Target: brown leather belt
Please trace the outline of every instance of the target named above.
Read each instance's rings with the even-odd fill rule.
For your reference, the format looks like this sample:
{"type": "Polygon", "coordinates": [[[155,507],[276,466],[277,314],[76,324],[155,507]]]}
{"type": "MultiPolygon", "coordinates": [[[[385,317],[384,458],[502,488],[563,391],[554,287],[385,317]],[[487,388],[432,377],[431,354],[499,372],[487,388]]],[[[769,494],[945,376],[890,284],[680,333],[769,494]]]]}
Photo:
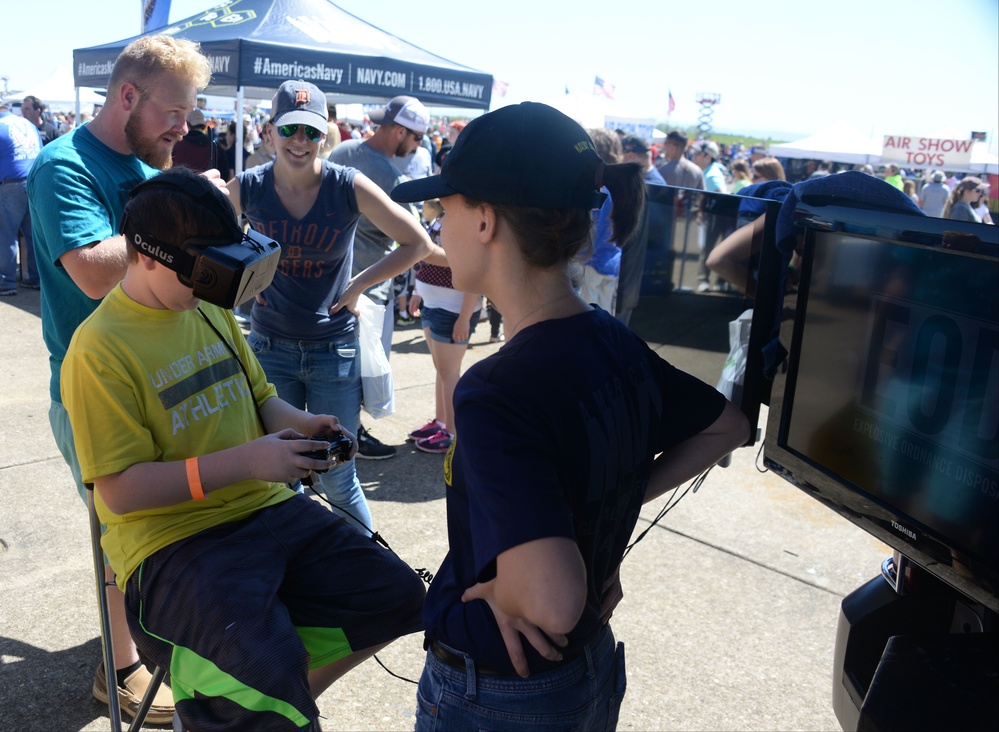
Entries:
{"type": "Polygon", "coordinates": [[[22,182],[26,180],[26,177],[21,177],[19,178],[14,178],[4,179],[0,184],[1,185],[12,183],[22,182]]]}

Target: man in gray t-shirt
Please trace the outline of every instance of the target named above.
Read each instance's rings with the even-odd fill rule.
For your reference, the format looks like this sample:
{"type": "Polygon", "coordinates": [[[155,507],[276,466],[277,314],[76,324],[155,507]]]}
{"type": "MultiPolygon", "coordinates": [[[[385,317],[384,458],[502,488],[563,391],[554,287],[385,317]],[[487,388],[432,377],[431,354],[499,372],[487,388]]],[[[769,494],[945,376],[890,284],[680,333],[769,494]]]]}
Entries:
{"type": "Polygon", "coordinates": [[[678,130],[673,130],[667,136],[664,151],[664,158],[656,167],[668,185],[701,190],[705,189],[705,182],[702,170],[684,156],[688,140],[686,134],[678,130]]]}
{"type": "MultiPolygon", "coordinates": [[[[330,162],[357,169],[388,194],[399,183],[409,179],[391,162],[393,157],[409,157],[420,145],[429,125],[429,113],[425,106],[413,97],[400,96],[393,99],[382,109],[370,112],[369,117],[378,127],[369,139],[344,141],[333,150],[329,157],[330,162]]],[[[354,275],[375,263],[392,249],[393,241],[376,227],[365,217],[361,215],[355,236],[353,267],[354,275]]],[[[391,279],[371,288],[365,293],[381,304],[388,304],[391,300],[391,279]]],[[[391,344],[392,318],[386,318],[387,343],[391,344]]]]}
{"type": "Polygon", "coordinates": [[[946,178],[944,171],[936,171],[932,174],[931,182],[924,185],[919,194],[919,205],[926,215],[939,218],[943,216],[943,211],[952,190],[944,182],[946,178]]]}
{"type": "MultiPolygon", "coordinates": [[[[422,103],[410,96],[394,97],[384,108],[369,113],[370,120],[378,126],[373,135],[365,140],[347,140],[335,147],[329,156],[330,162],[358,170],[388,194],[400,183],[408,179],[392,162],[392,157],[409,157],[420,146],[430,123],[429,112],[422,103]]],[[[366,217],[361,214],[355,231],[352,276],[376,263],[393,249],[394,241],[382,232],[366,217]]],[[[382,344],[387,358],[390,354],[394,323],[392,280],[387,280],[368,289],[365,294],[384,308],[382,344]]],[[[396,452],[395,448],[384,444],[372,437],[362,425],[358,425],[359,458],[382,459],[392,457],[396,452]]]]}

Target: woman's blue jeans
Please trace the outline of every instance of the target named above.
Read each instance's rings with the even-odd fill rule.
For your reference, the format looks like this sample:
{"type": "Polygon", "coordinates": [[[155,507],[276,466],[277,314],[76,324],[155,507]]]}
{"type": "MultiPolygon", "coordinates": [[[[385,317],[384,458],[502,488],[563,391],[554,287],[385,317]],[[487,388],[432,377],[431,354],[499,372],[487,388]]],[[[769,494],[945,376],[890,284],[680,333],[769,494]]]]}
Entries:
{"type": "Polygon", "coordinates": [[[458,669],[444,663],[429,651],[417,691],[417,709],[415,731],[420,732],[463,732],[467,730],[502,730],[506,732],[555,732],[573,730],[615,730],[626,687],[624,645],[616,643],[609,626],[604,628],[580,656],[551,671],[532,675],[526,679],[515,676],[490,676],[477,673],[474,662],[466,656],[466,669],[458,669]]]}
{"type": "MultiPolygon", "coordinates": [[[[301,341],[272,338],[250,331],[248,342],[263,368],[268,380],[274,384],[280,398],[297,407],[315,414],[329,414],[337,417],[348,432],[357,433],[361,399],[361,382],[358,343],[339,344],[317,341],[301,341]]],[[[351,460],[319,476],[322,489],[335,511],[365,533],[371,534],[372,521],[368,505],[355,471],[355,462],[351,460]]]]}

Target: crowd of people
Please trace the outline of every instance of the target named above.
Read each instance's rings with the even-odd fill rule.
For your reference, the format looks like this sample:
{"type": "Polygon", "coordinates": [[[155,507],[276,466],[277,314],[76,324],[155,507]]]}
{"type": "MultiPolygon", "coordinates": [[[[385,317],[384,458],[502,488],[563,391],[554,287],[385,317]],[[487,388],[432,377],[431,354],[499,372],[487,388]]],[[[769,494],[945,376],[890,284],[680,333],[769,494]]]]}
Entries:
{"type": "MultiPolygon", "coordinates": [[[[889,162],[876,167],[869,163],[851,164],[815,159],[792,159],[778,160],[769,155],[765,147],[758,146],[748,147],[741,143],[726,145],[703,139],[690,140],[682,129],[669,132],[664,143],[651,145],[654,162],[658,170],[667,169],[671,171],[666,184],[689,188],[736,193],[749,184],[759,181],[757,164],[765,159],[772,172],[762,180],[786,180],[792,183],[851,170],[857,170],[882,179],[908,195],[930,216],[947,218],[943,213],[947,198],[957,185],[968,179],[961,187],[983,189],[987,200],[990,186],[978,176],[934,169],[904,169],[898,164],[889,162]],[[780,176],[776,175],[775,163],[781,166],[780,176]],[[678,164],[680,154],[688,165],[678,164]],[[941,196],[942,187],[946,187],[946,196],[941,196]]],[[[992,223],[986,199],[975,210],[984,223],[992,223]]]]}
{"type": "MultiPolygon", "coordinates": [[[[402,635],[423,631],[427,653],[416,702],[416,729],[500,727],[512,714],[536,724],[613,730],[624,689],[624,653],[608,622],[622,594],[618,569],[642,504],[696,476],[748,439],[748,420],[716,390],[667,363],[629,329],[644,257],[646,186],[671,185],[753,197],[789,185],[781,162],[760,152],[670,132],[661,148],[638,136],[582,127],[546,104],[513,104],[470,121],[435,120],[414,96],[395,97],[360,124],[345,123],[315,84],[289,79],[278,88],[268,112],[225,122],[206,113],[197,99],[212,75],[209,61],[191,41],[155,34],[131,43],[113,65],[105,107],[87,124],[60,129],[40,100],[26,99],[19,117],[0,105],[3,224],[2,295],[40,288],[43,336],[51,356],[49,424],[82,499],[91,488],[104,533],[115,669],[97,666],[92,693],[103,702],[114,694],[133,716],[152,678],[138,654],[171,671],[170,686],[157,692],[147,720],[187,729],[320,729],[315,699],[337,679],[402,635]],[[396,453],[362,426],[363,393],[358,315],[364,297],[382,321],[381,351],[390,358],[393,326],[420,320],[435,374],[434,416],[408,433],[418,450],[445,455],[449,551],[429,588],[395,554],[381,546],[352,458],[385,459],[396,453]],[[193,256],[206,247],[242,241],[247,227],[282,244],[278,271],[241,320],[229,305],[195,298],[190,277],[193,256]],[[498,351],[461,374],[462,359],[485,307],[498,351]],[[321,448],[339,436],[351,444],[347,456],[323,456],[321,448]]],[[[916,195],[922,207],[941,205],[941,215],[974,220],[986,188],[970,176],[949,187],[937,171],[916,195]]],[[[699,292],[745,251],[709,233],[698,263],[699,292]]],[[[820,164],[809,175],[835,175],[836,167],[820,164]]]]}
{"type": "Polygon", "coordinates": [[[428,142],[429,112],[413,97],[398,97],[371,113],[372,135],[342,141],[321,155],[333,121],[323,93],[309,82],[289,80],[276,93],[261,139],[266,163],[246,167],[254,145],[216,144],[195,98],[210,78],[210,65],[195,43],[155,34],[130,43],[113,66],[105,109],[90,123],[41,146],[41,132],[25,117],[13,121],[20,136],[33,137],[20,186],[33,230],[46,343],[52,359],[50,423],[83,498],[91,483],[107,556],[114,669],[98,665],[92,691],[103,702],[116,693],[126,713],[134,714],[151,678],[139,655],[172,672],[154,699],[147,720],[187,728],[319,729],[315,698],[337,679],[400,635],[423,630],[428,654],[417,703],[417,727],[430,729],[460,713],[459,727],[527,709],[544,725],[555,705],[572,713],[584,727],[613,728],[623,689],[624,658],[607,622],[620,596],[618,568],[641,504],[695,475],[746,439],[745,418],[712,388],[670,367],[619,321],[579,297],[571,273],[575,258],[588,244],[592,210],[613,195],[607,237],[626,242],[638,228],[651,161],[646,148],[629,147],[635,161],[604,162],[584,129],[550,107],[525,103],[451,127],[450,145],[431,157],[437,175],[414,176],[410,159],[428,142]],[[372,520],[353,468],[362,398],[357,328],[360,297],[371,298],[391,333],[395,279],[420,263],[407,312],[421,317],[438,378],[435,420],[412,432],[420,450],[446,453],[451,550],[426,597],[418,575],[373,540],[372,520]],[[258,233],[281,241],[281,259],[273,280],[252,303],[247,336],[225,301],[202,301],[192,291],[193,254],[246,236],[240,217],[258,233]],[[507,318],[504,349],[459,379],[460,363],[485,295],[507,318]],[[481,704],[444,709],[437,690],[466,683],[472,667],[481,704]],[[551,422],[575,403],[588,414],[567,431],[551,422]],[[607,449],[601,436],[626,424],[634,442],[607,449]],[[302,493],[315,470],[331,511],[302,493]],[[536,505],[530,522],[508,520],[527,496],[536,505]],[[499,472],[486,457],[496,450],[521,457],[499,472]],[[513,156],[508,151],[526,124],[539,132],[513,156]],[[334,457],[319,449],[338,435],[351,447],[334,457]],[[604,453],[602,468],[581,457],[604,453]]]}

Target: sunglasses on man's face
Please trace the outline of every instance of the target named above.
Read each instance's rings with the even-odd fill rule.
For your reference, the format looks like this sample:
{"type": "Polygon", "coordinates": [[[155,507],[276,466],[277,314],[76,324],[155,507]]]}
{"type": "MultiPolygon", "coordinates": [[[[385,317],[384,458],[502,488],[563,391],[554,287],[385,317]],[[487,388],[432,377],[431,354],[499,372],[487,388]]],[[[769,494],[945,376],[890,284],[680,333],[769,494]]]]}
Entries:
{"type": "Polygon", "coordinates": [[[290,138],[296,135],[300,127],[304,127],[304,133],[307,139],[311,142],[317,142],[322,138],[323,132],[311,126],[299,124],[287,124],[278,126],[277,127],[278,134],[283,138],[290,138]]]}

